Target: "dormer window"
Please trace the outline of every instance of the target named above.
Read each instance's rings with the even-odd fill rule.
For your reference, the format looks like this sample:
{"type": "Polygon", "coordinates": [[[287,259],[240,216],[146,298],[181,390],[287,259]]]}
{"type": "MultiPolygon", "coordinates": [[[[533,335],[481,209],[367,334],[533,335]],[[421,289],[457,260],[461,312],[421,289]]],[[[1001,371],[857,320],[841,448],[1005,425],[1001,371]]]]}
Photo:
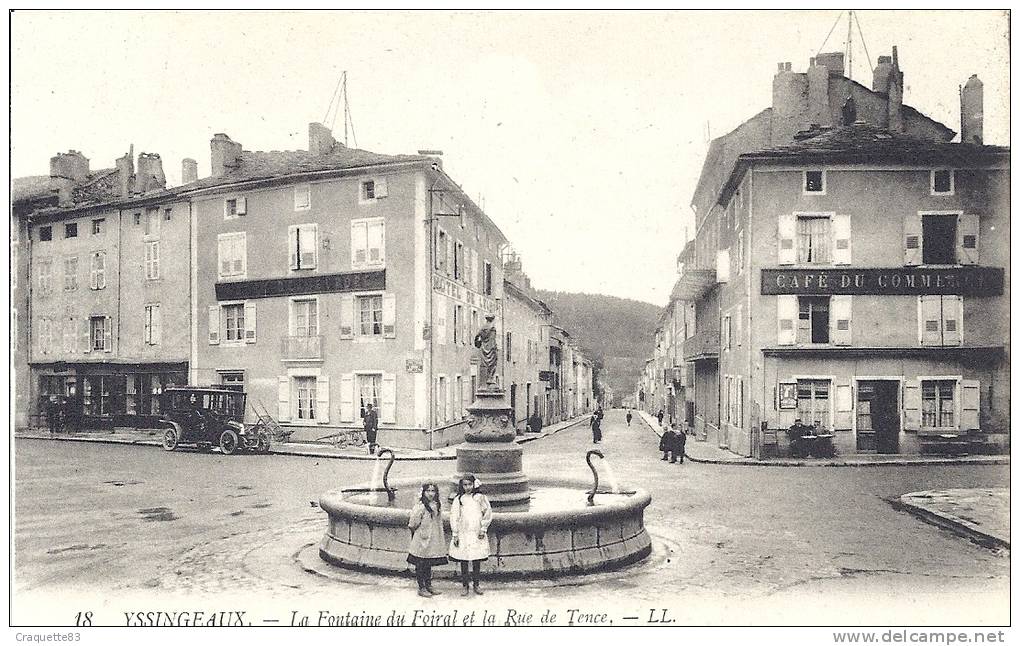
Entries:
{"type": "Polygon", "coordinates": [[[930,183],[932,195],[943,195],[950,196],[955,194],[955,174],[953,170],[949,169],[934,169],[930,171],[930,183]]]}
{"type": "Polygon", "coordinates": [[[803,194],[824,195],[826,191],[825,170],[807,170],[803,172],[803,194]]]}

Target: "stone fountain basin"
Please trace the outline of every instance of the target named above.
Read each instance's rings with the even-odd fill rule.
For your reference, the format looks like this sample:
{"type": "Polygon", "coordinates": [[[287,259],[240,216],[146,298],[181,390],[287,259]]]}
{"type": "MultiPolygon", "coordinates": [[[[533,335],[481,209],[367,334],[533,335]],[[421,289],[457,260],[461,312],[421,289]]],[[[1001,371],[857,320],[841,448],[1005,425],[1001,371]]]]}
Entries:
{"type": "MultiPolygon", "coordinates": [[[[643,522],[643,511],[651,502],[650,494],[640,489],[619,494],[596,493],[594,506],[586,505],[590,483],[554,478],[531,478],[530,482],[533,498],[527,507],[495,509],[489,531],[490,558],[482,564],[482,575],[488,578],[549,578],[610,570],[640,561],[651,553],[651,541],[643,522]]],[[[319,546],[320,558],[342,568],[398,575],[407,572],[410,567],[406,560],[410,533],[407,527],[411,507],[422,483],[436,479],[415,478],[390,481],[390,487],[398,490],[397,502],[392,505],[387,504],[385,494],[378,494],[377,501],[370,502],[368,493],[338,489],[324,493],[320,499],[320,506],[329,516],[328,528],[319,546]]],[[[449,523],[449,484],[440,481],[447,541],[451,537],[449,523]]],[[[456,566],[436,568],[435,577],[455,577],[456,566]]]]}

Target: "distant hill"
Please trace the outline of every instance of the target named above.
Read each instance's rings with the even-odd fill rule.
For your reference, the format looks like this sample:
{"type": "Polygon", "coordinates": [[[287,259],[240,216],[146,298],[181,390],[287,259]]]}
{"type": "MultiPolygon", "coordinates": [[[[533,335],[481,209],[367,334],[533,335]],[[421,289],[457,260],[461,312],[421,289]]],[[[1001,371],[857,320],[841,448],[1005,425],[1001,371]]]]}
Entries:
{"type": "Polygon", "coordinates": [[[633,393],[644,365],[644,360],[651,354],[654,332],[661,307],[645,302],[604,295],[537,290],[537,296],[554,311],[557,323],[568,331],[578,344],[594,352],[603,364],[602,380],[613,388],[618,397],[633,393]]]}

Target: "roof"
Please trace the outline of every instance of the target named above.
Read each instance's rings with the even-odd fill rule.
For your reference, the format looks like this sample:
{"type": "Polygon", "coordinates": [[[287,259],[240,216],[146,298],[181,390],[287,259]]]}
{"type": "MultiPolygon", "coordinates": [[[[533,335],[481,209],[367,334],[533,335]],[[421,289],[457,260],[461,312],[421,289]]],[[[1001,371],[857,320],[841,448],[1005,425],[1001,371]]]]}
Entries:
{"type": "Polygon", "coordinates": [[[507,293],[517,298],[534,310],[547,316],[552,316],[553,312],[546,303],[539,299],[532,296],[526,291],[511,281],[504,279],[504,286],[507,293]]]}
{"type": "Polygon", "coordinates": [[[57,184],[53,182],[51,177],[47,175],[31,176],[13,178],[11,182],[11,199],[12,203],[16,203],[49,196],[58,189],[57,184]]]}
{"type": "Polygon", "coordinates": [[[725,205],[741,180],[746,169],[753,164],[778,164],[794,162],[798,164],[843,163],[886,163],[916,165],[939,165],[962,167],[986,164],[1004,159],[1008,164],[1010,148],[1001,146],[936,141],[893,132],[863,123],[831,128],[818,128],[790,144],[760,150],[739,155],[726,183],[720,192],[719,203],[725,205]]]}
{"type": "Polygon", "coordinates": [[[242,151],[239,164],[222,176],[204,178],[176,188],[182,191],[191,191],[239,182],[334,170],[345,170],[389,164],[422,161],[427,161],[432,158],[420,155],[387,155],[354,148],[339,146],[327,154],[318,154],[303,150],[285,151],[242,151]]]}

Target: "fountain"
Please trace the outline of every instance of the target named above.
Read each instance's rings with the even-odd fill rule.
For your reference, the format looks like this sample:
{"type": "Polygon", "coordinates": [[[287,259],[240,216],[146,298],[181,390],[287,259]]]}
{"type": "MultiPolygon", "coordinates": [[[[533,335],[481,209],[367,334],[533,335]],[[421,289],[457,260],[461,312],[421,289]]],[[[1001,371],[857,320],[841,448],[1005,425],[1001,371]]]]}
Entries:
{"type": "MultiPolygon", "coordinates": [[[[485,379],[468,410],[470,414],[464,444],[457,449],[457,472],[439,487],[449,500],[461,474],[475,473],[494,510],[488,533],[491,555],[481,568],[484,577],[543,578],[601,571],[621,567],[644,559],[651,551],[651,542],[643,522],[643,511],[652,500],[645,490],[621,491],[601,451],[590,450],[585,458],[595,480],[589,491],[583,483],[552,477],[529,478],[522,470],[522,448],[516,443],[505,392],[496,381],[495,329],[487,315],[487,325],[475,337],[475,346],[480,347],[485,379]],[[601,458],[614,489],[610,491],[598,490],[599,474],[592,462],[593,455],[601,458]]],[[[388,481],[388,465],[381,490],[375,481],[370,486],[334,490],[321,495],[320,506],[330,516],[326,533],[318,546],[321,559],[345,568],[401,575],[407,571],[408,521],[411,508],[426,477],[388,481]],[[372,496],[381,491],[388,493],[385,506],[372,496]]],[[[444,524],[449,537],[448,506],[444,506],[444,524]]],[[[453,569],[436,571],[436,576],[454,576],[453,569]]]]}

